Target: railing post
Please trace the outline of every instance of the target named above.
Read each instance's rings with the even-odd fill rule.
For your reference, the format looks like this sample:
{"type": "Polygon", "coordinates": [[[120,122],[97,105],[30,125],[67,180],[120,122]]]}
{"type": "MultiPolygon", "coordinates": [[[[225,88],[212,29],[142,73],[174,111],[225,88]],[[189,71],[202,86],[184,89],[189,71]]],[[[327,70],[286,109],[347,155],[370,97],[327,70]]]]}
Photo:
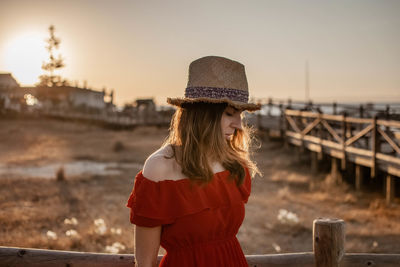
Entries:
{"type": "Polygon", "coordinates": [[[315,260],[315,267],[338,267],[345,253],[344,244],[345,246],[345,222],[340,219],[327,219],[322,218],[314,220],[313,225],[313,248],[315,260]]]}
{"type": "Polygon", "coordinates": [[[377,116],[375,115],[373,119],[373,127],[371,132],[372,134],[371,143],[372,155],[371,174],[371,178],[375,178],[377,174],[376,157],[379,147],[379,138],[377,128],[377,116]]]}
{"type": "Polygon", "coordinates": [[[340,169],[338,165],[338,163],[339,159],[338,159],[333,156],[331,158],[331,172],[330,174],[333,180],[337,184],[342,184],[343,180],[342,173],[341,175],[340,169]]]}
{"type": "Polygon", "coordinates": [[[395,191],[394,178],[392,175],[388,174],[386,177],[386,204],[389,205],[393,202],[395,194],[395,191]]]}
{"type": "Polygon", "coordinates": [[[363,184],[363,167],[361,165],[357,164],[356,163],[355,172],[355,187],[356,191],[361,191],[363,184]]]}
{"type": "Polygon", "coordinates": [[[288,149],[289,147],[289,140],[288,140],[289,138],[286,133],[289,129],[289,123],[286,117],[286,110],[285,108],[283,115],[283,121],[284,121],[283,125],[284,127],[283,131],[284,145],[285,149],[288,149]]]}
{"type": "Polygon", "coordinates": [[[345,111],[342,117],[342,121],[341,125],[342,129],[342,150],[343,156],[341,160],[341,170],[345,170],[346,168],[347,159],[346,156],[346,120],[347,114],[345,111]]]}
{"type": "Polygon", "coordinates": [[[283,106],[280,102],[279,107],[280,112],[279,123],[278,121],[279,125],[280,136],[284,142],[284,145],[286,145],[285,142],[286,138],[285,133],[285,111],[283,110],[283,106]]]}
{"type": "Polygon", "coordinates": [[[359,110],[359,117],[362,118],[364,117],[364,106],[361,104],[360,103],[359,110]]]}
{"type": "Polygon", "coordinates": [[[385,118],[386,120],[390,120],[390,105],[386,105],[385,112],[385,118]]]}
{"type": "Polygon", "coordinates": [[[313,174],[316,174],[318,171],[318,158],[319,152],[317,152],[311,151],[311,169],[313,174]]]}
{"type": "Polygon", "coordinates": [[[312,111],[313,107],[313,103],[312,100],[309,100],[308,104],[307,102],[308,110],[312,111]]]}
{"type": "Polygon", "coordinates": [[[333,115],[337,115],[337,103],[335,102],[333,102],[333,115]]]}
{"type": "Polygon", "coordinates": [[[322,121],[324,118],[323,113],[322,115],[321,113],[317,116],[321,119],[318,126],[318,130],[319,134],[318,135],[319,139],[319,143],[320,151],[318,154],[318,160],[323,160],[323,148],[322,141],[324,137],[324,135],[322,121]]]}
{"type": "MultiPolygon", "coordinates": [[[[300,121],[299,119],[301,126],[299,127],[301,131],[302,127],[304,130],[304,124],[307,124],[307,119],[302,113],[300,116],[300,121]]],[[[299,148],[300,153],[304,153],[305,151],[304,138],[304,134],[301,133],[301,144],[299,148]]]]}
{"type": "MultiPolygon", "coordinates": [[[[390,105],[386,105],[385,114],[385,120],[389,120],[391,119],[390,116],[391,118],[390,113],[390,105]]],[[[390,131],[390,127],[389,126],[385,126],[385,131],[390,131]]]]}
{"type": "MultiPolygon", "coordinates": [[[[359,116],[360,118],[364,118],[364,106],[361,104],[360,103],[359,110],[359,116]]],[[[369,145],[369,138],[365,137],[363,138],[365,141],[365,149],[368,149],[369,145]]],[[[359,125],[358,123],[358,131],[361,131],[363,126],[364,125],[360,123],[359,125]]]]}

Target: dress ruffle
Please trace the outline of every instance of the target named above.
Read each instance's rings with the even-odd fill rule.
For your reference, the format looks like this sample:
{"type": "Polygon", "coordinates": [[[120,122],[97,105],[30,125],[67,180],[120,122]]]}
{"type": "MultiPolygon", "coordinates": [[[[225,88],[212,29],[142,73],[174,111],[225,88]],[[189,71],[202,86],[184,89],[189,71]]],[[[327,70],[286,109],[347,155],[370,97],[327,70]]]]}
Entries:
{"type": "Polygon", "coordinates": [[[171,224],[178,218],[188,215],[197,213],[207,209],[214,209],[239,204],[239,202],[247,203],[251,188],[251,178],[246,168],[246,176],[242,185],[237,186],[235,181],[229,178],[230,171],[226,170],[215,174],[211,182],[204,186],[193,184],[189,179],[173,180],[164,180],[156,182],[144,177],[141,170],[136,176],[133,190],[129,198],[127,205],[131,210],[130,219],[132,223],[139,226],[152,227],[162,225],[171,224]]]}

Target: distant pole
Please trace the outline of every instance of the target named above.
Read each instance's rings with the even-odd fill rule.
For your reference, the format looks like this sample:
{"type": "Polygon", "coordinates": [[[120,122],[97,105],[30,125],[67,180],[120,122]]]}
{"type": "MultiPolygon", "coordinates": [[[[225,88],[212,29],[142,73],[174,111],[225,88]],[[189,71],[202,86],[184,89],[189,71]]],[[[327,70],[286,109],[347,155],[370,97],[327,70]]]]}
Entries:
{"type": "Polygon", "coordinates": [[[305,71],[305,99],[307,103],[310,101],[309,83],[309,65],[308,60],[306,60],[305,71]]]}

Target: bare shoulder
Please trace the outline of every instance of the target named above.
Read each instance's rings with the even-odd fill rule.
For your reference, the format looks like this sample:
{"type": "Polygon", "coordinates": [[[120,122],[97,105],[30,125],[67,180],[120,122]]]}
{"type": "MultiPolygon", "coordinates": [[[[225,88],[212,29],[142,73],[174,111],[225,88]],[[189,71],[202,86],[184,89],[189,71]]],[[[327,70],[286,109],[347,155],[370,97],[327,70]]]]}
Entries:
{"type": "Polygon", "coordinates": [[[150,180],[158,182],[164,180],[177,180],[183,178],[181,172],[180,168],[173,156],[173,152],[171,146],[166,146],[159,149],[149,156],[144,165],[143,170],[143,176],[150,180]]]}

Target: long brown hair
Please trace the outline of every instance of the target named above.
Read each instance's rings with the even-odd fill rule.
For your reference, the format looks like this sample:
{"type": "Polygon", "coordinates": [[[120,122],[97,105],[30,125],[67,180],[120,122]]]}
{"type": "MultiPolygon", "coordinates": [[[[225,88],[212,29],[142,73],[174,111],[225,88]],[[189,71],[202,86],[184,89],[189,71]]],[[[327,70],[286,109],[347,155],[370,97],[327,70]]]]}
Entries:
{"type": "Polygon", "coordinates": [[[221,117],[227,105],[226,103],[207,103],[200,102],[196,103],[187,103],[178,108],[172,118],[169,135],[163,145],[171,145],[173,152],[173,156],[177,162],[181,167],[183,174],[192,180],[199,180],[206,183],[210,181],[214,175],[210,163],[216,161],[220,162],[224,168],[230,171],[231,178],[236,180],[238,185],[242,184],[245,176],[245,167],[248,168],[252,175],[259,172],[255,164],[250,158],[250,148],[252,144],[253,137],[252,136],[253,132],[251,128],[243,125],[242,130],[236,130],[231,140],[226,140],[222,134],[221,123],[221,117]]]}

